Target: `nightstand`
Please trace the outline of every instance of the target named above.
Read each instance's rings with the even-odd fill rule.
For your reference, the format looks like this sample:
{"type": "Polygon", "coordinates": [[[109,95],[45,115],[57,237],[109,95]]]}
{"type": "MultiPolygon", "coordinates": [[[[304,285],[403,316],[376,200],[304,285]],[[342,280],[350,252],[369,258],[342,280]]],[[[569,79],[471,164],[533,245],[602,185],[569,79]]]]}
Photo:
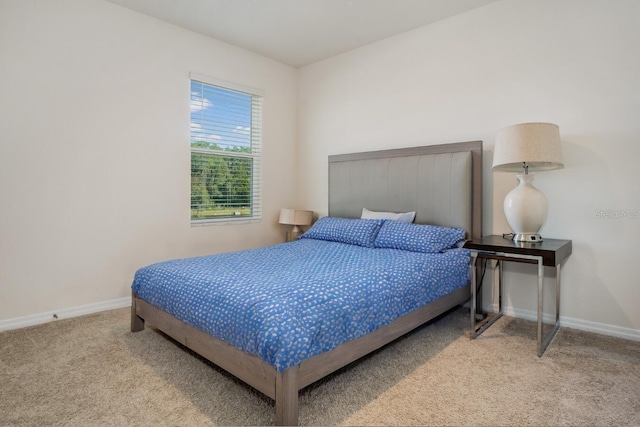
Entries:
{"type": "Polygon", "coordinates": [[[545,239],[540,242],[516,242],[498,235],[493,235],[467,241],[463,247],[469,249],[472,257],[471,310],[471,339],[475,338],[481,334],[502,315],[502,304],[501,297],[503,261],[537,264],[537,282],[538,286],[537,315],[537,337],[538,357],[542,356],[559,328],[561,263],[569,257],[572,251],[572,240],[545,239]],[[476,319],[477,289],[477,258],[492,260],[493,268],[493,289],[495,313],[488,314],[486,318],[478,323],[476,319]],[[555,267],[555,297],[555,323],[549,331],[543,337],[543,289],[544,267],[555,267]]]}

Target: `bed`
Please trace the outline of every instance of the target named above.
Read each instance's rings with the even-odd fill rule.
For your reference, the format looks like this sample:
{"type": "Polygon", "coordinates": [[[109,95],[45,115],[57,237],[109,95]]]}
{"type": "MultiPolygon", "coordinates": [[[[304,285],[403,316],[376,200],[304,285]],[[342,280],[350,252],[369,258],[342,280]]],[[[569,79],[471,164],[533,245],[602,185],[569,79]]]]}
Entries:
{"type": "Polygon", "coordinates": [[[430,225],[418,227],[428,233],[444,233],[445,240],[481,237],[482,142],[469,142],[329,156],[329,216],[320,220],[298,241],[248,251],[164,262],[138,270],[132,288],[131,331],[143,330],[145,325],[158,329],[232,374],[275,401],[275,424],[296,425],[298,421],[298,392],[305,387],[399,337],[469,299],[468,254],[452,244],[445,250],[434,249],[414,251],[397,245],[396,236],[413,225],[376,219],[358,220],[364,208],[377,212],[415,212],[415,223],[430,225]],[[215,288],[191,285],[195,278],[204,284],[215,280],[215,288]],[[216,274],[211,276],[200,268],[213,263],[216,274]],[[267,292],[255,283],[274,284],[267,292]],[[240,276],[236,273],[246,265],[253,266],[240,276]],[[306,283],[304,293],[297,284],[306,283]],[[334,324],[332,316],[342,320],[334,324]]]}

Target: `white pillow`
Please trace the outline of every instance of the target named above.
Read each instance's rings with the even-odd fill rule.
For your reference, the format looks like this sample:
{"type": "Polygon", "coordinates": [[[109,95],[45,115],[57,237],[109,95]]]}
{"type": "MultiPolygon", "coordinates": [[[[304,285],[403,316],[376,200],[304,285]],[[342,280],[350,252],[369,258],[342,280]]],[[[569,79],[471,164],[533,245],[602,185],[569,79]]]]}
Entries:
{"type": "Polygon", "coordinates": [[[401,222],[410,223],[414,221],[416,213],[415,211],[411,212],[401,213],[385,212],[381,212],[371,211],[365,208],[362,209],[361,219],[379,219],[396,220],[401,222]]]}

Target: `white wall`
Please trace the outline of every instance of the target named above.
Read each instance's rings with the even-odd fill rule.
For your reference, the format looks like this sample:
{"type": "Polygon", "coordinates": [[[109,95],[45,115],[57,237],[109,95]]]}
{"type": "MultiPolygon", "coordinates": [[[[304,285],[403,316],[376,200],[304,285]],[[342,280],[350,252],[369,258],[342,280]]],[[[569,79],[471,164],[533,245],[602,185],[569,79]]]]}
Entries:
{"type": "Polygon", "coordinates": [[[101,0],[0,0],[0,321],[127,298],[134,272],[140,267],[161,260],[242,249],[283,242],[285,229],[276,224],[280,207],[295,207],[295,167],[297,70],[231,46],[161,22],[101,0]],[[191,228],[189,218],[190,164],[189,143],[189,73],[193,72],[264,90],[263,221],[254,224],[201,227],[191,228]]]}
{"type": "MultiPolygon", "coordinates": [[[[640,1],[628,0],[503,0],[455,17],[397,36],[300,69],[299,153],[298,166],[300,206],[327,214],[327,155],[333,154],[481,139],[485,142],[484,234],[510,232],[502,211],[502,199],[517,182],[513,174],[491,172],[493,142],[498,129],[518,122],[549,121],[560,125],[566,168],[537,174],[536,184],[549,198],[550,217],[542,232],[543,236],[573,239],[573,254],[564,266],[560,318],[565,325],[640,339],[640,291],[637,268],[640,217],[603,219],[599,211],[640,210],[639,181],[634,166],[640,156],[640,1]]],[[[528,317],[535,315],[535,267],[510,264],[506,268],[508,313],[528,317]]]]}
{"type": "MultiPolygon", "coordinates": [[[[634,267],[640,218],[603,218],[624,209],[640,210],[640,199],[633,167],[640,150],[636,142],[640,134],[640,21],[640,2],[633,0],[504,0],[298,70],[99,0],[0,0],[0,322],[126,298],[135,269],[155,261],[255,247],[282,241],[284,229],[276,224],[280,207],[299,207],[327,213],[327,155],[340,153],[480,139],[485,141],[485,233],[509,232],[501,208],[503,197],[516,184],[512,174],[490,172],[495,131],[522,121],[552,121],[561,127],[566,169],[537,174],[536,184],[549,197],[550,219],[542,231],[544,236],[573,239],[574,251],[563,271],[562,320],[565,325],[640,338],[640,289],[634,267]],[[188,76],[191,71],[265,90],[264,169],[264,220],[256,224],[191,228],[189,224],[188,76]]],[[[526,317],[535,311],[534,269],[512,264],[507,266],[508,312],[526,317]]]]}

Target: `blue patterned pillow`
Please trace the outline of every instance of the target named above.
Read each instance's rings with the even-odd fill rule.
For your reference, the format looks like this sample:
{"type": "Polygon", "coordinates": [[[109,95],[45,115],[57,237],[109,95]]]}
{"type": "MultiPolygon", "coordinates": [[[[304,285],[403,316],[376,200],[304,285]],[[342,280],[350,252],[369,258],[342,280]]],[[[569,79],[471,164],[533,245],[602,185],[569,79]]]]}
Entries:
{"type": "Polygon", "coordinates": [[[381,228],[374,242],[374,247],[379,248],[384,248],[399,249],[416,252],[429,253],[437,253],[454,247],[456,244],[465,239],[465,230],[461,228],[449,228],[430,225],[424,225],[405,223],[397,221],[385,221],[381,228]]]}
{"type": "Polygon", "coordinates": [[[368,247],[372,247],[377,234],[384,220],[355,219],[351,219],[331,217],[322,217],[306,232],[299,238],[305,238],[332,241],[368,247]]]}

